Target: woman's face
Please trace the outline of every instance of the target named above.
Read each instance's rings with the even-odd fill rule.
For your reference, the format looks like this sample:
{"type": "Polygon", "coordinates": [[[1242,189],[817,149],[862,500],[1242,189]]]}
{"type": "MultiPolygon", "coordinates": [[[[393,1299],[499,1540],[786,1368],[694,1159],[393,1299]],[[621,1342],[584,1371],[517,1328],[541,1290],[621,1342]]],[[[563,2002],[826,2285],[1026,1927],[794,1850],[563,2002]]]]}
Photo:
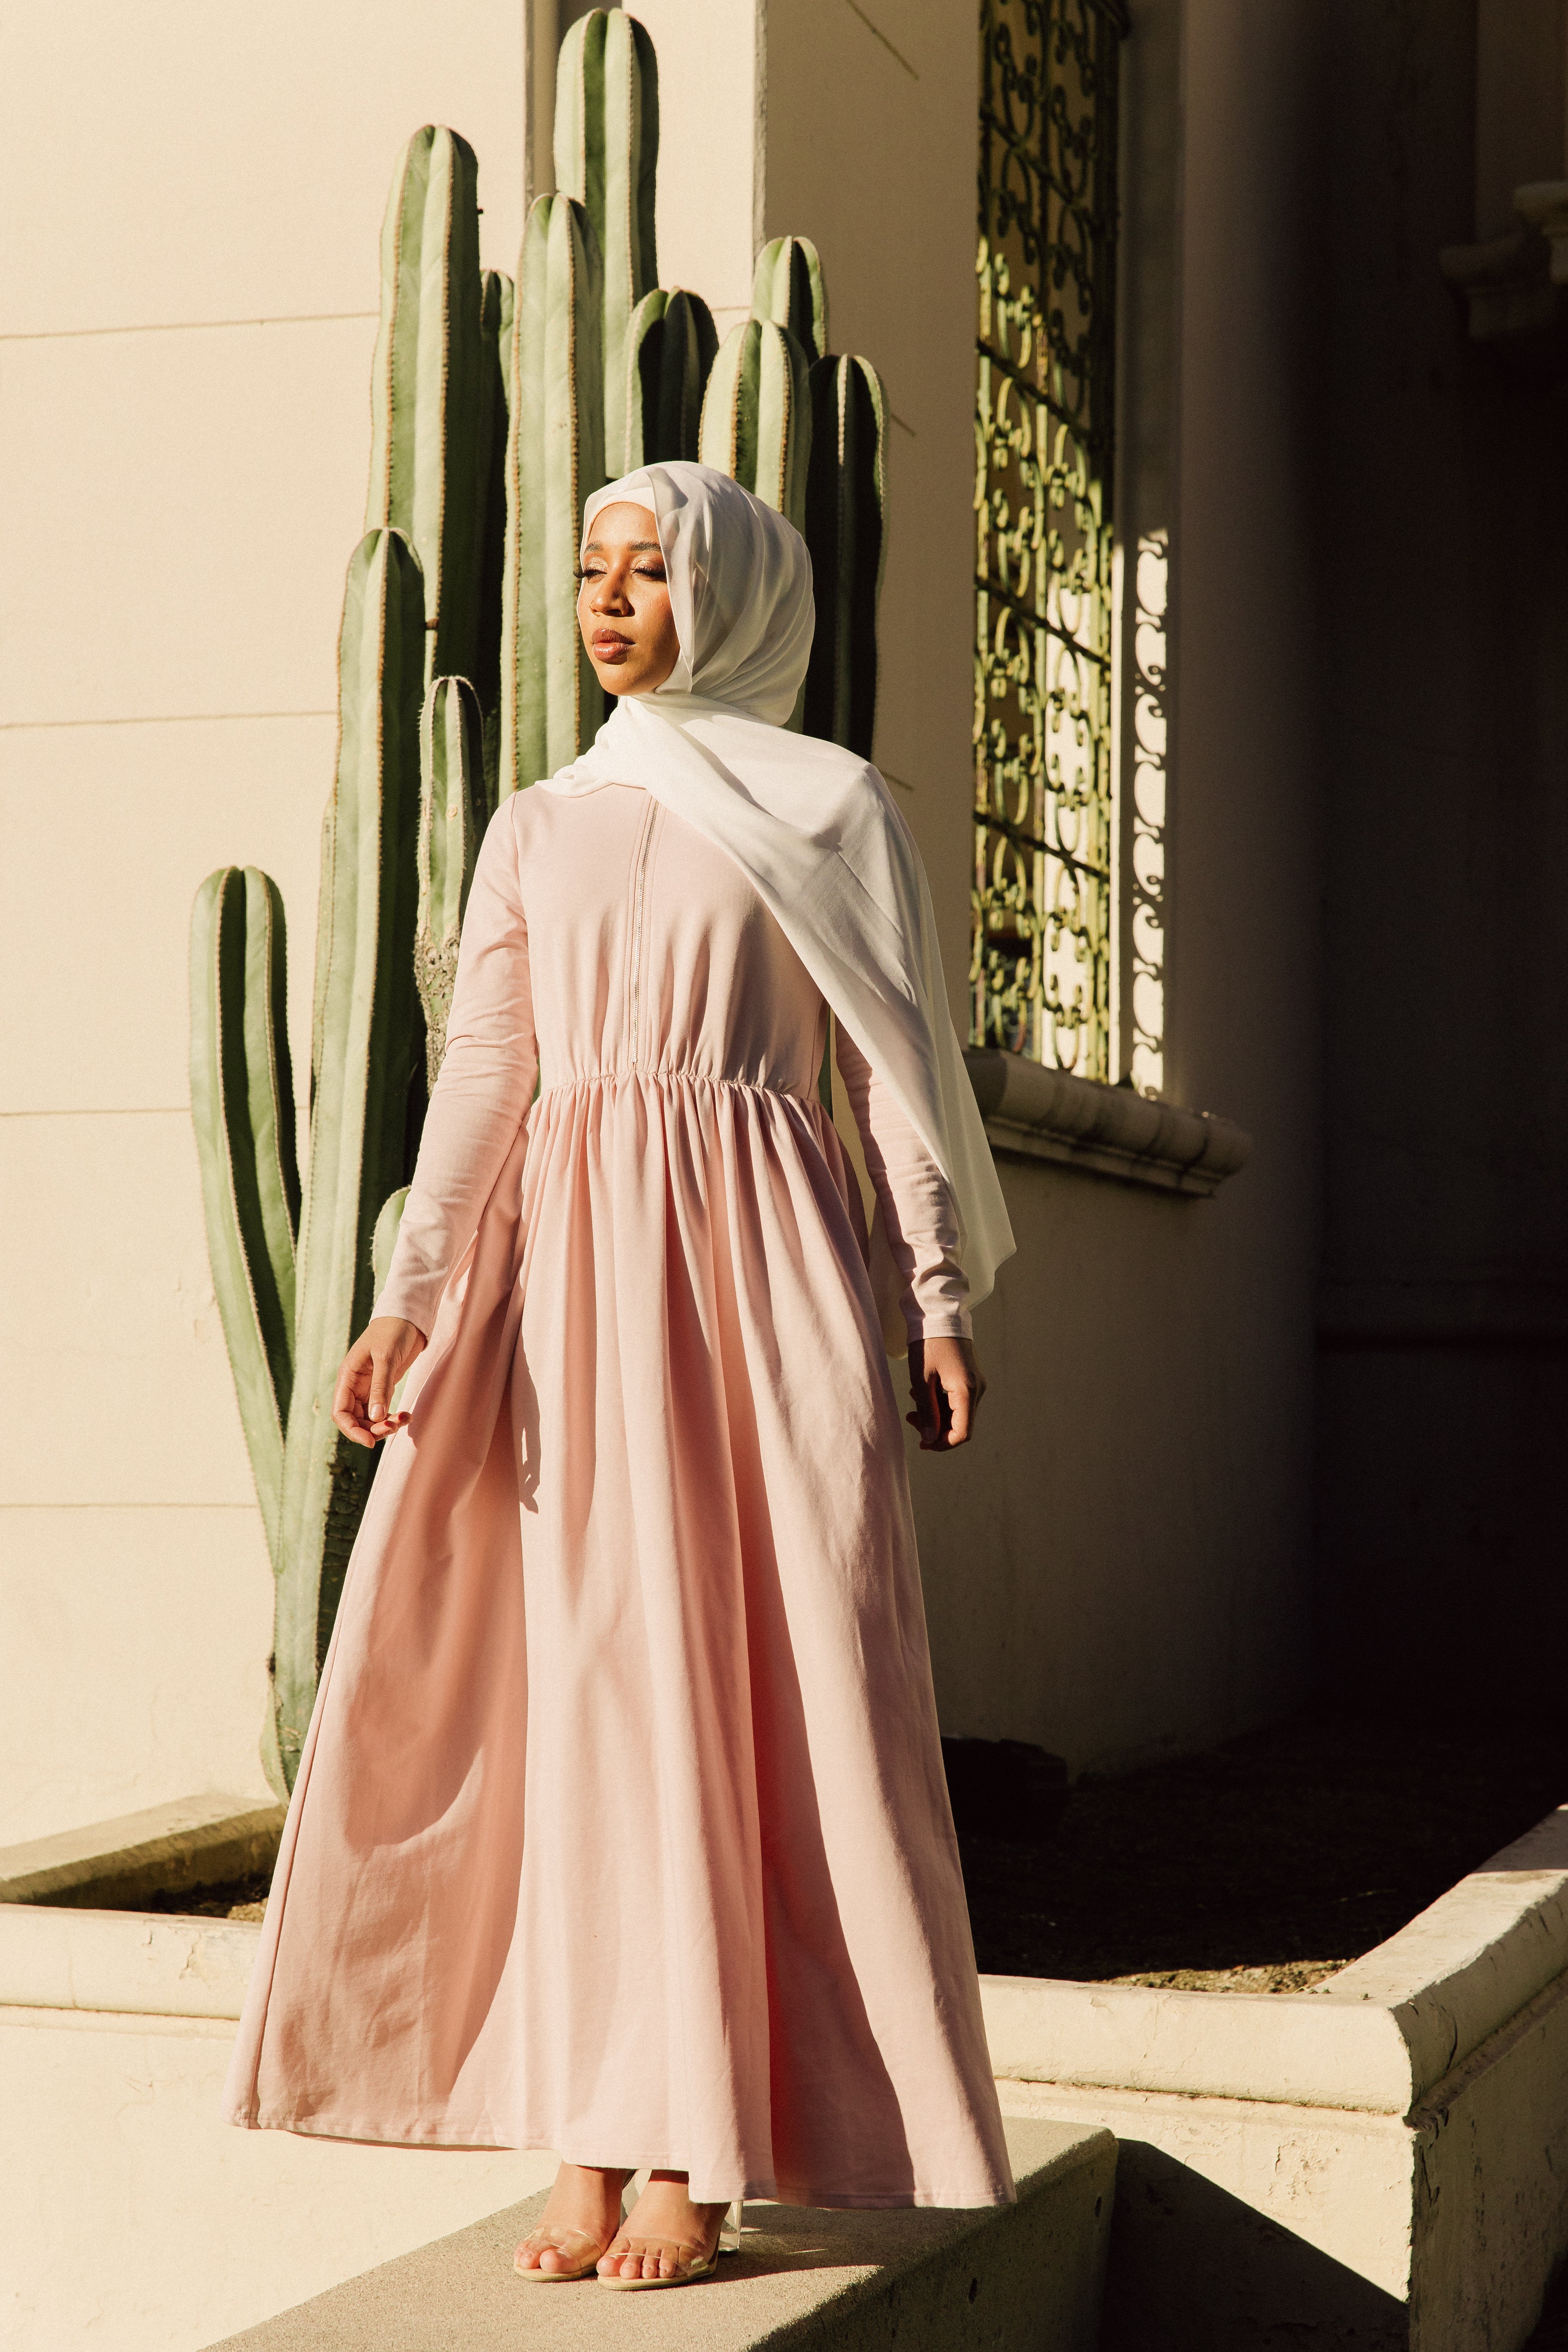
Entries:
{"type": "Polygon", "coordinates": [[[670,677],[679,653],[665,565],[652,511],[634,503],[616,503],[601,509],[595,518],[592,536],[584,548],[577,611],[582,635],[598,680],[607,694],[621,696],[652,691],[670,677]]]}

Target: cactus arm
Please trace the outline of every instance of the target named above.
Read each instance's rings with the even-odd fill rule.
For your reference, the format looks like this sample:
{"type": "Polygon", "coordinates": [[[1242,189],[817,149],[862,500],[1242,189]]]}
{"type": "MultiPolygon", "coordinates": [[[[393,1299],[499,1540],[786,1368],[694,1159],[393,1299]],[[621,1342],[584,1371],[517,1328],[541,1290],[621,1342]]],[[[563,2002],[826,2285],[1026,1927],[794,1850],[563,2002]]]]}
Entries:
{"type": "Polygon", "coordinates": [[[788,329],[814,361],[822,359],[827,352],[827,302],[826,287],[816,247],[807,238],[790,236],[772,240],[760,254],[754,271],[752,313],[755,319],[771,320],[788,329]]]}
{"type": "Polygon", "coordinates": [[[807,483],[805,535],[812,558],[816,624],[806,682],[804,718],[806,731],[837,740],[867,759],[871,755],[878,676],[876,618],[886,543],[886,474],[887,412],[883,388],[875,370],[863,359],[829,357],[818,361],[810,371],[813,429],[807,483]]]}
{"type": "Polygon", "coordinates": [[[506,458],[508,432],[506,375],[513,328],[513,286],[510,278],[488,270],[482,278],[480,323],[482,347],[479,385],[478,475],[479,492],[478,646],[472,680],[483,719],[486,805],[489,814],[497,805],[500,722],[500,653],[503,632],[503,587],[507,530],[506,458]]]}
{"type": "Polygon", "coordinates": [[[316,1084],[300,1247],[294,1383],[285,1437],[281,1524],[284,1572],[279,1583],[275,1670],[279,1748],[291,1781],[314,1696],[317,1674],[371,1475],[372,1456],[341,1440],[330,1416],[337,1367],[371,1306],[371,1244],[378,1210],[406,1175],[408,1099],[420,1025],[413,984],[418,719],[424,667],[424,588],[416,556],[398,532],[374,531],[361,544],[350,564],[340,648],[340,741],[336,779],[326,828],[318,940],[316,1084]]]}
{"type": "Polygon", "coordinates": [[[299,1210],[291,1073],[286,1029],[284,910],[276,884],[258,869],[228,867],[210,876],[195,895],[191,923],[191,1088],[209,1259],[270,1555],[278,1566],[284,1429],[293,1380],[292,1339],[295,1306],[295,1232],[299,1210]]]}
{"type": "Polygon", "coordinates": [[[626,439],[619,459],[607,448],[605,464],[628,473],[646,464],[672,459],[696,459],[700,453],[699,431],[704,394],[718,345],[711,313],[701,298],[680,289],[655,289],[645,296],[633,313],[626,332],[626,439]]]}
{"type": "Polygon", "coordinates": [[[428,1084],[433,1088],[443,1058],[458,960],[461,923],[486,818],[482,719],[477,697],[465,679],[437,678],[426,698],[420,723],[420,808],[417,855],[418,895],[415,950],[416,980],[425,1013],[428,1084]]]}
{"type": "Polygon", "coordinates": [[[467,142],[450,130],[427,125],[409,140],[395,176],[383,228],[381,317],[373,372],[373,448],[365,529],[396,528],[410,539],[423,568],[426,605],[426,674],[475,675],[478,664],[482,337],[476,159],[467,142]]]}
{"type": "Polygon", "coordinates": [[[509,397],[508,535],[504,590],[500,792],[503,796],[570,761],[601,722],[604,700],[576,627],[576,570],[582,503],[604,481],[600,275],[595,237],[584,207],[567,196],[536,199],[526,226],[517,286],[509,397]]]}
{"type": "Polygon", "coordinates": [[[700,445],[701,461],[729,473],[761,499],[784,512],[798,530],[804,528],[811,432],[808,353],[788,329],[772,321],[752,319],[735,326],[721,345],[710,375],[701,416],[700,445]]]}

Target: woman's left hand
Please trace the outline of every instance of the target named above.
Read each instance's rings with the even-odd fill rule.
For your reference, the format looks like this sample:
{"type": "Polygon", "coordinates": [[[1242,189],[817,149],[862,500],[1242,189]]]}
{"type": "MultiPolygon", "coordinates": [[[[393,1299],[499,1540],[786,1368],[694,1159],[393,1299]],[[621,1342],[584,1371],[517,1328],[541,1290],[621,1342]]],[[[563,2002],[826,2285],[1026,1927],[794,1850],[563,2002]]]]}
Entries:
{"type": "Polygon", "coordinates": [[[913,1410],[905,1418],[919,1434],[921,1450],[951,1450],[969,1441],[986,1383],[970,1339],[936,1337],[911,1343],[908,1353],[913,1410]]]}

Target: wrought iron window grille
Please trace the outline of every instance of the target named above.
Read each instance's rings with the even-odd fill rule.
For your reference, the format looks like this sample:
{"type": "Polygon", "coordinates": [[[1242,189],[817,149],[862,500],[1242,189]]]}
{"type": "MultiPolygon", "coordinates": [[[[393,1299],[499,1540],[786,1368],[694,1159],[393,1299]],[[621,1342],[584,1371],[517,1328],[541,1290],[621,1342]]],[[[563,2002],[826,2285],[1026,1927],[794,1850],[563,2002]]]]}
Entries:
{"type": "Polygon", "coordinates": [[[1162,1074],[1160,858],[1163,781],[1163,727],[1164,548],[1139,548],[1133,654],[1145,692],[1131,698],[1132,731],[1151,740],[1134,756],[1146,818],[1127,844],[1118,843],[1114,653],[1116,581],[1111,509],[1114,451],[1120,52],[1128,22],[1120,0],[982,0],[976,410],[974,714],[975,809],[971,983],[971,1037],[1090,1079],[1111,1080],[1118,1051],[1133,1086],[1157,1090],[1162,1074]],[[1124,918],[1131,931],[1117,974],[1123,856],[1131,862],[1124,918]]]}

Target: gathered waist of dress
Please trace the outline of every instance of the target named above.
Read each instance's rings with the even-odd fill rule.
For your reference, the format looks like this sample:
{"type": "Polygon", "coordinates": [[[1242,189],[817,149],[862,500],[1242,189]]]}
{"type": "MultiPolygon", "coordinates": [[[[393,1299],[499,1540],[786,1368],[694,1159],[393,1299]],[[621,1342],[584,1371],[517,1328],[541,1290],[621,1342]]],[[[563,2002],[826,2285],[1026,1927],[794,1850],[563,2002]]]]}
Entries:
{"type": "Polygon", "coordinates": [[[775,1097],[808,1109],[817,1107],[816,1094],[761,1080],[748,1080],[719,1076],[681,1066],[637,1065],[600,1069],[541,1086],[538,1102],[542,1103],[554,1097],[582,1093],[595,1087],[638,1081],[660,1087],[682,1086],[775,1097]]]}

